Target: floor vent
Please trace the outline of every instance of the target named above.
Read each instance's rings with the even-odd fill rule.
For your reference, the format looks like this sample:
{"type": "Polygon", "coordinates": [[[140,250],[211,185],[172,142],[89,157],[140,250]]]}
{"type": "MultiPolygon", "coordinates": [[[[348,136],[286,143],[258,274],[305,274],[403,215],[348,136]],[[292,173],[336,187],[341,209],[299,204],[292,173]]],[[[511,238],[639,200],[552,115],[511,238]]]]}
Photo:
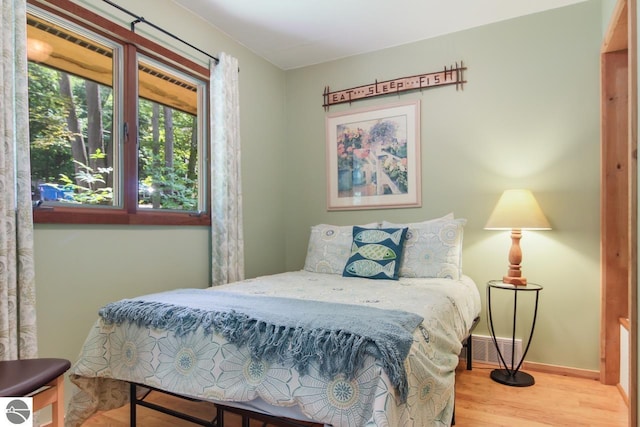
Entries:
{"type": "MultiPolygon", "coordinates": [[[[491,337],[487,336],[473,335],[472,350],[472,361],[477,362],[499,365],[499,358],[498,353],[491,337]]],[[[520,361],[522,353],[522,339],[515,339],[515,349],[513,349],[512,341],[510,338],[503,338],[497,337],[496,341],[503,357],[508,366],[511,366],[512,354],[512,350],[514,350],[513,357],[516,363],[520,361]]],[[[464,348],[459,357],[466,360],[466,348],[464,348]]]]}

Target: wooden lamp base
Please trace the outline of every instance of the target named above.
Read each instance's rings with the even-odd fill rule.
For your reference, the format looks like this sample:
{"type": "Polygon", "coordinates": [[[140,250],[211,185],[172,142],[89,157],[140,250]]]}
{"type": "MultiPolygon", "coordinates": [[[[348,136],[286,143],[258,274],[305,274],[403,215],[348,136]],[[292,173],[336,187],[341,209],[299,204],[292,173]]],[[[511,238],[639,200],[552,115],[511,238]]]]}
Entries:
{"type": "Polygon", "coordinates": [[[527,280],[522,274],[520,265],[522,260],[522,254],[519,242],[522,236],[521,229],[512,229],[511,235],[512,243],[509,253],[509,267],[508,274],[503,277],[503,283],[511,284],[515,286],[527,286],[527,280]]]}
{"type": "Polygon", "coordinates": [[[527,279],[523,277],[519,277],[503,276],[503,283],[515,285],[513,286],[526,286],[527,284],[527,279]]]}

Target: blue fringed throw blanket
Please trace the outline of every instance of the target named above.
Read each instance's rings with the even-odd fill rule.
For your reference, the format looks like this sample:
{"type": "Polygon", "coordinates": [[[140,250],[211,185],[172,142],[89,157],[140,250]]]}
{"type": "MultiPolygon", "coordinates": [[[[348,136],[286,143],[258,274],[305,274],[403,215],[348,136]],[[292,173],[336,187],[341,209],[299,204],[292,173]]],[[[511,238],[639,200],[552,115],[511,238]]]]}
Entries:
{"type": "Polygon", "coordinates": [[[107,324],[129,322],[142,326],[173,331],[178,337],[202,327],[208,335],[214,331],[233,344],[247,346],[253,358],[279,362],[291,360],[302,376],[307,372],[309,362],[317,361],[321,373],[332,379],[336,374],[344,374],[347,379],[353,379],[356,372],[363,364],[365,356],[371,355],[381,361],[385,371],[398,391],[401,401],[406,402],[408,387],[404,363],[413,340],[412,332],[424,320],[420,315],[398,310],[386,310],[364,306],[235,293],[218,290],[192,289],[179,289],[111,303],[100,309],[99,314],[107,324]]]}

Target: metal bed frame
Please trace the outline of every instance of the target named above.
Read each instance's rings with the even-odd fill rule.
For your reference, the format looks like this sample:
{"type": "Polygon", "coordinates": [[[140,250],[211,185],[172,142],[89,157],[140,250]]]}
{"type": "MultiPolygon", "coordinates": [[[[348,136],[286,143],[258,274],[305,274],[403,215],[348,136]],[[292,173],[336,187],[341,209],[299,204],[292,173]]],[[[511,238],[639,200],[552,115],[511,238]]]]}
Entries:
{"type": "Polygon", "coordinates": [[[280,427],[322,427],[322,424],[301,421],[269,415],[244,409],[219,404],[215,402],[215,414],[211,420],[197,417],[162,406],[145,400],[153,390],[154,391],[173,396],[184,400],[195,401],[199,400],[152,387],[135,383],[130,383],[130,426],[133,427],[137,425],[137,406],[141,406],[188,421],[195,424],[206,427],[224,427],[225,412],[237,414],[241,416],[242,422],[241,427],[249,427],[251,420],[262,421],[262,427],[269,425],[280,427]],[[140,397],[137,396],[138,387],[146,389],[145,393],[140,397]]]}
{"type": "Polygon", "coordinates": [[[467,336],[462,342],[463,348],[465,349],[466,363],[466,370],[472,370],[472,358],[473,354],[472,349],[472,333],[480,320],[479,316],[474,319],[467,336]]]}

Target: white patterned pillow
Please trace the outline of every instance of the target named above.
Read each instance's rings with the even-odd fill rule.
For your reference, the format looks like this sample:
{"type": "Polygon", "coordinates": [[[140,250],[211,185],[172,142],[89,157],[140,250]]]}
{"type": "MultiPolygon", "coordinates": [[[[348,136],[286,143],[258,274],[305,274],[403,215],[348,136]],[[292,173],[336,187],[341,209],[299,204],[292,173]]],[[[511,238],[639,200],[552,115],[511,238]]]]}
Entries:
{"type": "Polygon", "coordinates": [[[463,229],[467,219],[438,219],[421,223],[401,224],[394,224],[384,221],[381,228],[405,226],[409,227],[405,243],[404,252],[399,274],[402,277],[448,278],[459,280],[462,275],[462,251],[463,229]]]}
{"type": "Polygon", "coordinates": [[[441,217],[427,220],[420,222],[407,224],[407,226],[409,226],[414,225],[412,226],[422,225],[442,220],[453,220],[454,216],[453,212],[451,212],[441,217]]]}
{"type": "MultiPolygon", "coordinates": [[[[354,226],[339,226],[324,224],[320,224],[311,227],[311,231],[305,263],[304,270],[319,273],[342,274],[347,261],[351,253],[351,247],[353,238],[352,231],[354,226]]],[[[367,228],[379,228],[379,223],[372,223],[361,226],[367,228]]]]}

